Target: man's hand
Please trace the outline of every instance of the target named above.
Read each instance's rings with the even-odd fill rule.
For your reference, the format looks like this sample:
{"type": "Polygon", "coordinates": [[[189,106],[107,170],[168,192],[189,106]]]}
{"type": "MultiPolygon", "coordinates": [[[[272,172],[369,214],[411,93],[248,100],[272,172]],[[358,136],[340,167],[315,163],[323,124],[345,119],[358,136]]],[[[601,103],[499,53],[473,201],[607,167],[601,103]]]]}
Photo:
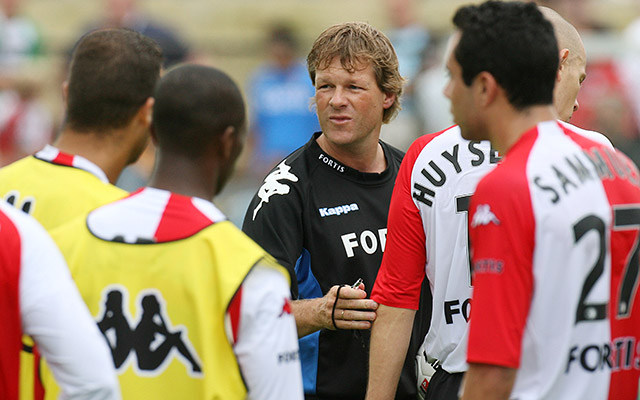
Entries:
{"type": "Polygon", "coordinates": [[[376,316],[378,305],[375,301],[366,298],[367,294],[364,290],[365,286],[361,283],[357,289],[349,286],[341,286],[334,313],[335,328],[332,319],[332,314],[339,286],[333,286],[324,297],[315,299],[292,301],[292,308],[298,330],[298,336],[302,337],[321,329],[332,329],[369,329],[376,316]]]}

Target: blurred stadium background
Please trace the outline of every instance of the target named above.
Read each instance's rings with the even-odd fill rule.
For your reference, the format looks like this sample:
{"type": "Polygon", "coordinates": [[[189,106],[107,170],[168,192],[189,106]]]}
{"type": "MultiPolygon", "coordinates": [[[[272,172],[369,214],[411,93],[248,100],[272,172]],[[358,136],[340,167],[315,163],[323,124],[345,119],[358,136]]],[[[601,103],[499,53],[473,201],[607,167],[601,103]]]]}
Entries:
{"type": "MultiPolygon", "coordinates": [[[[440,63],[442,46],[451,30],[451,18],[458,6],[479,1],[443,0],[137,0],[136,5],[141,14],[164,25],[178,35],[191,51],[192,59],[219,67],[230,74],[245,91],[246,97],[250,96],[247,86],[252,72],[268,58],[266,40],[269,29],[275,23],[282,22],[292,27],[298,37],[300,57],[304,57],[316,36],[331,24],[353,20],[366,21],[385,32],[398,28],[391,11],[393,7],[413,7],[409,12],[412,23],[424,29],[430,37],[427,47],[420,52],[421,60],[414,60],[422,74],[430,68],[436,71],[424,85],[417,85],[418,75],[409,80],[407,106],[396,122],[383,130],[383,138],[404,149],[419,134],[445,129],[449,123],[448,104],[441,96],[443,67],[440,63]],[[413,111],[416,120],[407,124],[405,118],[413,111]],[[422,100],[408,98],[421,93],[422,100]]],[[[639,125],[640,115],[640,0],[549,0],[537,2],[556,9],[579,29],[584,40],[589,60],[588,76],[579,98],[583,106],[572,121],[583,128],[601,130],[638,162],[640,155],[639,125]]],[[[13,4],[19,14],[32,21],[40,33],[42,46],[39,55],[9,73],[37,83],[41,100],[53,117],[54,133],[58,129],[63,113],[60,85],[64,78],[66,62],[71,46],[90,25],[103,18],[108,4],[126,0],[0,0],[0,4],[13,4]]],[[[236,177],[236,182],[220,200],[223,210],[229,213],[232,220],[239,223],[247,201],[247,193],[254,193],[260,182],[257,177],[251,175],[251,154],[246,152],[236,177]]],[[[10,72],[0,63],[0,77],[10,72]]]]}

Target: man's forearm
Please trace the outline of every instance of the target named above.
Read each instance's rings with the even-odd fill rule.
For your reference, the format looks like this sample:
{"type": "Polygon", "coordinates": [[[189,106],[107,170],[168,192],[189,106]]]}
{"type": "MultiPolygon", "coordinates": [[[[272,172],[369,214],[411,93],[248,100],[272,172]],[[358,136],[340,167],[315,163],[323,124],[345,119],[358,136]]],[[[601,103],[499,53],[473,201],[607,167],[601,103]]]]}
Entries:
{"type": "Polygon", "coordinates": [[[322,328],[322,325],[319,319],[319,314],[321,311],[317,308],[321,306],[321,298],[315,298],[317,299],[295,300],[291,302],[292,312],[295,318],[298,337],[301,338],[322,328]]]}
{"type": "Polygon", "coordinates": [[[517,370],[512,368],[483,364],[470,364],[464,378],[462,400],[508,400],[510,396],[515,380],[517,370]]]}
{"type": "Polygon", "coordinates": [[[396,390],[409,343],[415,314],[415,310],[391,307],[380,305],[377,312],[377,318],[373,324],[370,344],[369,373],[369,379],[366,400],[372,400],[382,399],[386,400],[395,398],[396,390]]]}

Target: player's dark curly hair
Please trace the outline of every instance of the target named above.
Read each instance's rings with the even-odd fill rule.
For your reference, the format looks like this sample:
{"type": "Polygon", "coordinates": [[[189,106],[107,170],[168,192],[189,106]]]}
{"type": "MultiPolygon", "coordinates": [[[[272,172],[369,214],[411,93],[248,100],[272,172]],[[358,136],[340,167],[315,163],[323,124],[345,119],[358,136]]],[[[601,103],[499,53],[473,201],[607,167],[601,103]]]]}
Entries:
{"type": "Polygon", "coordinates": [[[547,21],[533,2],[525,3],[517,1],[505,2],[491,0],[479,5],[472,5],[460,8],[452,20],[461,33],[460,40],[454,52],[455,57],[462,69],[462,76],[465,84],[470,85],[475,77],[482,71],[488,71],[506,92],[510,103],[518,110],[529,106],[543,104],[551,104],[553,100],[553,92],[559,60],[557,44],[552,24],[547,21]]]}
{"type": "Polygon", "coordinates": [[[99,30],[87,33],[75,45],[70,66],[68,86],[67,108],[65,125],[79,132],[98,132],[121,128],[127,125],[145,102],[151,96],[156,83],[159,78],[162,62],[162,51],[155,41],[141,34],[128,29],[119,29],[99,30]]]}

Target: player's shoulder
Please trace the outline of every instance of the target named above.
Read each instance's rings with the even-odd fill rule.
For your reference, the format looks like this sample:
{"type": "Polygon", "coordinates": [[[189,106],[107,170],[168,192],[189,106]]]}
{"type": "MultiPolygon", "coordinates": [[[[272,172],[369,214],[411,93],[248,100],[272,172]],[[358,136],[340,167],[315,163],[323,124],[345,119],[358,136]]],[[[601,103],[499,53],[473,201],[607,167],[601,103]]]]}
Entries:
{"type": "Polygon", "coordinates": [[[427,148],[438,146],[447,147],[452,143],[457,143],[463,140],[460,129],[458,125],[453,125],[443,130],[433,133],[425,134],[419,137],[412,143],[407,152],[407,156],[416,156],[427,148]]]}
{"type": "Polygon", "coordinates": [[[40,223],[34,218],[22,211],[5,202],[0,202],[0,213],[4,214],[4,223],[8,223],[14,228],[10,230],[5,227],[0,226],[0,230],[3,235],[9,232],[16,232],[21,240],[26,240],[34,242],[49,240],[48,235],[40,223]]]}
{"type": "Polygon", "coordinates": [[[265,192],[279,194],[283,191],[287,191],[284,187],[293,188],[298,188],[309,184],[310,179],[313,175],[314,164],[313,155],[310,150],[308,143],[296,150],[276,164],[263,179],[258,190],[258,195],[265,192]]]}
{"type": "Polygon", "coordinates": [[[39,160],[32,156],[27,156],[12,163],[0,168],[0,176],[4,178],[4,179],[24,174],[25,172],[27,173],[34,168],[34,164],[39,163],[39,160]]]}
{"type": "Polygon", "coordinates": [[[566,132],[573,133],[602,145],[611,149],[613,149],[613,146],[611,142],[605,135],[601,133],[596,131],[588,130],[584,129],[563,121],[557,121],[560,125],[566,132]]]}
{"type": "Polygon", "coordinates": [[[528,196],[529,188],[528,170],[527,166],[529,162],[529,152],[523,151],[515,151],[507,154],[503,161],[485,175],[478,183],[474,196],[482,196],[486,194],[493,196],[511,197],[528,196]]]}

